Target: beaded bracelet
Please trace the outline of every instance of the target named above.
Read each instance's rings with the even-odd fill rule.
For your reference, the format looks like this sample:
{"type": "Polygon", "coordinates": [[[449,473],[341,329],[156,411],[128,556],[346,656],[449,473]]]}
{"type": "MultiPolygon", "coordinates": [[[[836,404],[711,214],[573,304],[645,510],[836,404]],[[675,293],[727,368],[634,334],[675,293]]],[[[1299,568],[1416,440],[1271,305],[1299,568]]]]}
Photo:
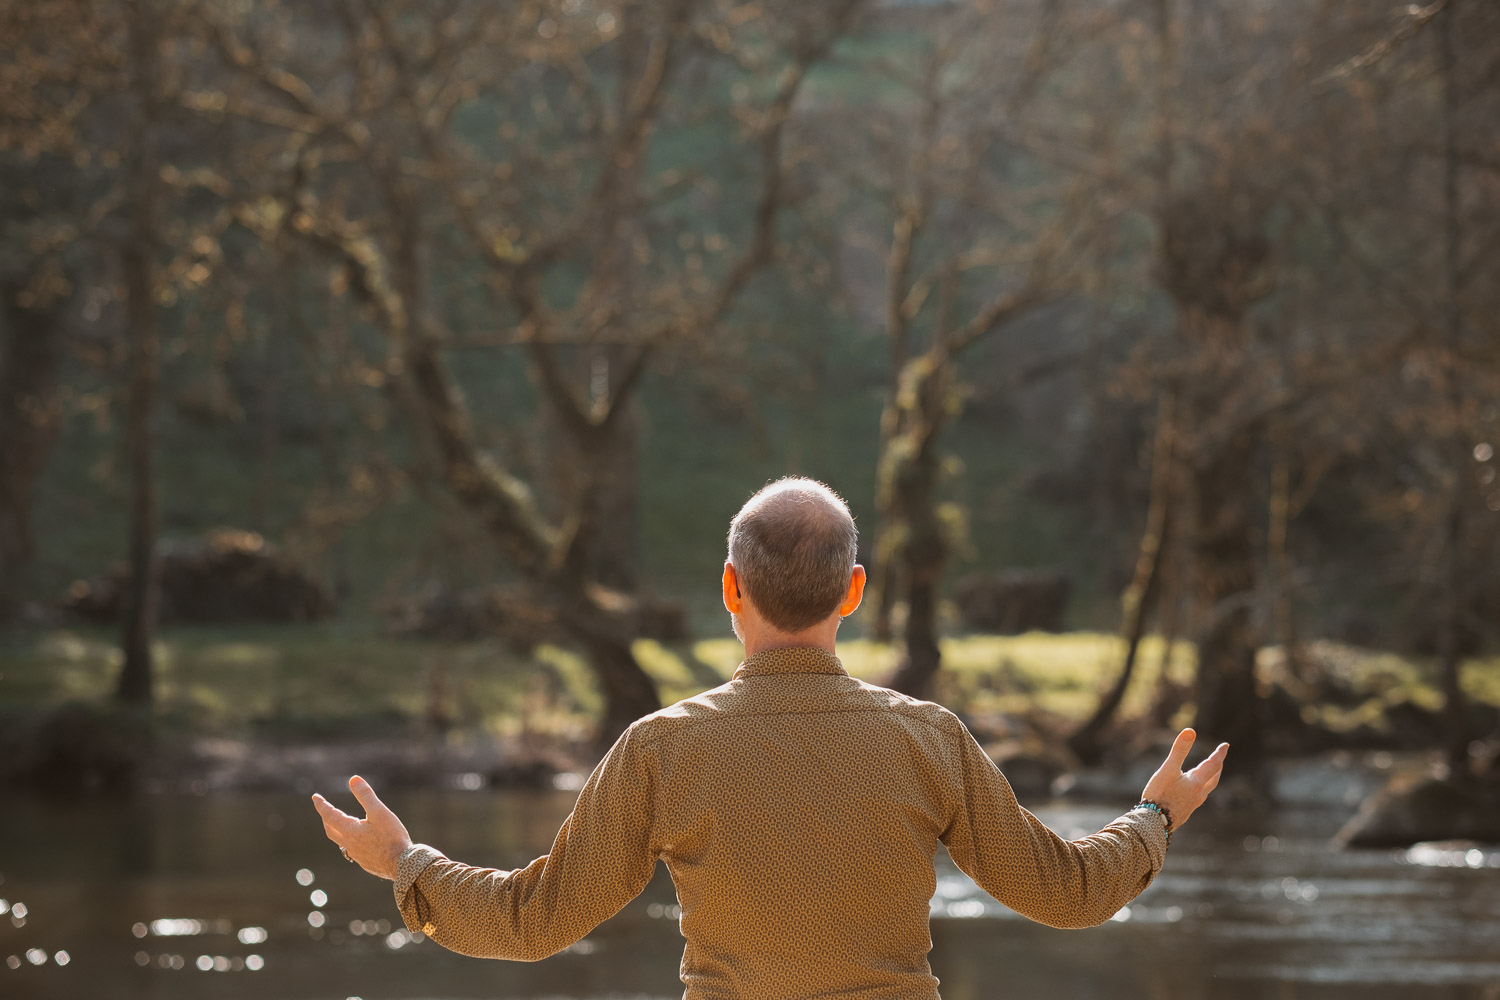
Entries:
{"type": "Polygon", "coordinates": [[[1167,847],[1169,848],[1173,826],[1170,814],[1166,808],[1156,801],[1143,799],[1132,808],[1135,809],[1148,809],[1154,811],[1160,815],[1163,820],[1167,847]]]}

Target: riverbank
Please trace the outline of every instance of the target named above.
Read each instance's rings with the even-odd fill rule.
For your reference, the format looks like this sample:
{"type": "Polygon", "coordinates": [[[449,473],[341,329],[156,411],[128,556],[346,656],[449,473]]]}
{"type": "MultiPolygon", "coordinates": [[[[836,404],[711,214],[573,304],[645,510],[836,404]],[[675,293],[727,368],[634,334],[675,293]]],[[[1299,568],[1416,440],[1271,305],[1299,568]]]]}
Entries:
{"type": "MultiPolygon", "coordinates": [[[[158,642],[157,702],[149,713],[120,710],[108,699],[120,656],[114,633],[80,628],[11,633],[0,639],[0,710],[5,780],[34,786],[84,789],[136,785],[157,789],[289,789],[357,771],[393,784],[540,787],[569,782],[590,767],[589,738],[603,701],[584,660],[568,650],[544,645],[524,654],[499,641],[443,642],[388,638],[335,625],[173,629],[158,642]]],[[[963,716],[1027,799],[1061,792],[1084,799],[1116,798],[1156,766],[1162,737],[1191,719],[1192,646],[1147,638],[1123,704],[1114,750],[1104,768],[1078,772],[1061,740],[1091,709],[1118,669],[1122,646],[1116,637],[1099,633],[1035,634],[1008,637],[973,635],[944,640],[944,671],[935,697],[963,716]]],[[[1302,682],[1300,703],[1289,700],[1285,665],[1275,649],[1262,655],[1262,681],[1273,694],[1288,749],[1338,763],[1320,780],[1337,781],[1339,769],[1360,770],[1362,789],[1386,770],[1378,762],[1421,758],[1423,739],[1441,704],[1434,666],[1396,655],[1330,643],[1310,643],[1304,652],[1318,673],[1314,683],[1302,682]]],[[[728,680],[741,657],[738,643],[725,638],[666,644],[642,639],[635,652],[669,703],[728,680]]],[[[840,644],[841,658],[852,675],[877,682],[894,668],[898,653],[893,646],[857,639],[840,644]]],[[[1500,713],[1500,659],[1468,663],[1464,679],[1482,722],[1500,713]]],[[[1281,791],[1295,800],[1303,777],[1281,791]]]]}

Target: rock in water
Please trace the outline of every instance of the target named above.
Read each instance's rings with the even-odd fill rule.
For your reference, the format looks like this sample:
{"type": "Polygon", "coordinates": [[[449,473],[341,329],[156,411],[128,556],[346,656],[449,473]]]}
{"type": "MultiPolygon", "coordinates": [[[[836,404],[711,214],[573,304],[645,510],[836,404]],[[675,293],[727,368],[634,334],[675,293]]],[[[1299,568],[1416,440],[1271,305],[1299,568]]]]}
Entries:
{"type": "Polygon", "coordinates": [[[1463,840],[1484,843],[1500,843],[1500,784],[1492,780],[1454,781],[1448,778],[1428,775],[1413,782],[1410,778],[1396,779],[1366,800],[1358,812],[1335,837],[1335,845],[1351,847],[1405,847],[1419,842],[1463,840]]]}
{"type": "Polygon", "coordinates": [[[69,700],[20,725],[8,726],[0,737],[0,786],[14,784],[54,793],[127,790],[136,785],[153,752],[156,735],[148,713],[107,701],[69,700]]]}

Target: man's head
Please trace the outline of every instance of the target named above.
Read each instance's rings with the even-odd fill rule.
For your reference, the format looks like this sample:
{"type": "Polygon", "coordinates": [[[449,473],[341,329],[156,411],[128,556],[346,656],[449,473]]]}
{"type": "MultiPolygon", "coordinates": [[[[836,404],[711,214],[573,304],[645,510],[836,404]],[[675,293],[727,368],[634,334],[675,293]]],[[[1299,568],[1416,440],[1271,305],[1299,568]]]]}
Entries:
{"type": "Polygon", "coordinates": [[[806,478],[786,478],[770,484],[751,497],[730,523],[725,583],[727,604],[734,613],[734,596],[746,597],[766,624],[783,633],[800,633],[833,617],[836,612],[849,613],[858,602],[858,591],[851,593],[851,578],[856,575],[857,528],[844,501],[824,484],[806,478]]]}

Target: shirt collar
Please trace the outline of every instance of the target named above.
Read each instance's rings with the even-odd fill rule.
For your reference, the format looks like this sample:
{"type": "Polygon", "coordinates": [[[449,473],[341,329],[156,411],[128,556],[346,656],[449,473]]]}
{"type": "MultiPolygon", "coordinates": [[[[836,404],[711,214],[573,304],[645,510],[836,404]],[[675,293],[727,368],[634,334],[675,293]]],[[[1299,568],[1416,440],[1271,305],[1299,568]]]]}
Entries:
{"type": "Polygon", "coordinates": [[[764,650],[745,659],[734,672],[733,679],[752,676],[801,673],[847,675],[839,659],[833,654],[823,649],[812,647],[790,647],[764,650]]]}

